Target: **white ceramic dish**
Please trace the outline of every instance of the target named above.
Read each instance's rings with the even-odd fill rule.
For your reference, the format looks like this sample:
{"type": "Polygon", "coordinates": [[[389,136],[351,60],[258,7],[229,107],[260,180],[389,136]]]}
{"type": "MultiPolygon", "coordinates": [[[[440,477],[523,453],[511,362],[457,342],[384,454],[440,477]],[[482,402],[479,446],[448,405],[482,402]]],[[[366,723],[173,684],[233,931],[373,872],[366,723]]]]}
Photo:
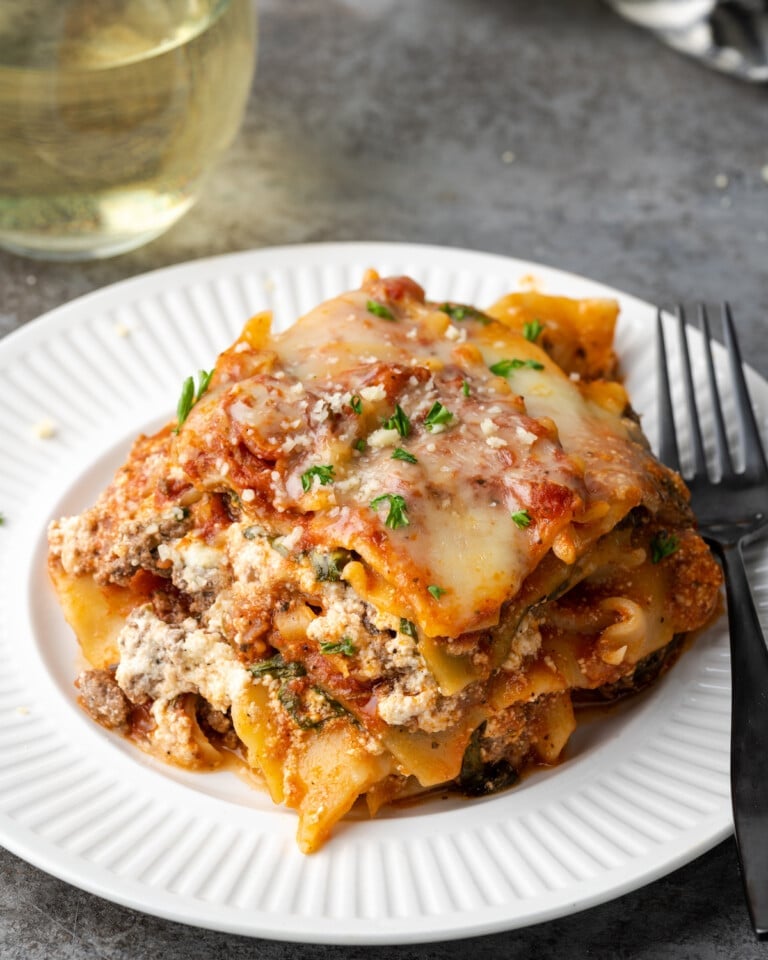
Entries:
{"type": "MultiPolygon", "coordinates": [[[[72,682],[78,667],[77,645],[62,620],[45,573],[45,533],[50,517],[83,509],[106,484],[137,432],[152,430],[172,415],[182,379],[208,366],[252,312],[271,305],[280,327],[322,299],[358,285],[365,267],[415,276],[433,298],[487,304],[531,275],[549,293],[617,296],[623,309],[617,340],[631,395],[650,435],[654,434],[652,307],[579,277],[503,257],[443,248],[372,243],[299,246],[246,253],[173,267],[115,285],[59,308],[0,343],[0,426],[4,447],[0,474],[0,700],[0,843],[39,867],[101,897],[170,919],[241,934],[305,942],[356,943],[413,942],[463,937],[527,925],[587,908],[645,884],[693,858],[726,836],[731,828],[728,775],[729,663],[725,622],[708,630],[657,687],[601,719],[583,723],[559,768],[531,776],[510,792],[476,801],[438,799],[369,820],[349,818],[323,850],[307,859],[294,847],[295,818],[229,773],[187,774],[156,763],[92,723],[77,707],[72,682]],[[46,420],[54,435],[37,436],[46,420]]],[[[751,385],[759,406],[768,410],[768,384],[753,375],[751,385]]],[[[765,562],[758,558],[755,573],[762,598],[768,581],[765,562]]]]}

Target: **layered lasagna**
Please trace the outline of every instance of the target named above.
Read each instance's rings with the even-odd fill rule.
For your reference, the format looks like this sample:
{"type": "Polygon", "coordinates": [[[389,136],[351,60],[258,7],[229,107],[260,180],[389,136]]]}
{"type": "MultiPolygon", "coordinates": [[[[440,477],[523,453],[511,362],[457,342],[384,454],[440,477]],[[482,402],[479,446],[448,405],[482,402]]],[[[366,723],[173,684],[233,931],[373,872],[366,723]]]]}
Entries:
{"type": "Polygon", "coordinates": [[[140,436],[121,469],[93,507],[50,525],[50,572],[66,616],[90,666],[76,679],[81,705],[94,720],[163,760],[196,770],[213,768],[235,755],[275,800],[298,811],[298,844],[314,852],[360,797],[373,815],[383,805],[439,787],[477,796],[507,788],[529,768],[557,763],[576,724],[574,706],[584,700],[610,700],[650,683],[673,662],[682,635],[707,623],[717,604],[721,573],[696,530],[682,479],[654,459],[618,378],[612,341],[618,306],[612,301],[553,298],[529,291],[510,295],[485,311],[459,302],[430,302],[414,280],[369,273],[360,288],[318,306],[283,333],[272,335],[269,315],[255,315],[211,369],[185,381],[176,419],[153,436],[140,436]]]}

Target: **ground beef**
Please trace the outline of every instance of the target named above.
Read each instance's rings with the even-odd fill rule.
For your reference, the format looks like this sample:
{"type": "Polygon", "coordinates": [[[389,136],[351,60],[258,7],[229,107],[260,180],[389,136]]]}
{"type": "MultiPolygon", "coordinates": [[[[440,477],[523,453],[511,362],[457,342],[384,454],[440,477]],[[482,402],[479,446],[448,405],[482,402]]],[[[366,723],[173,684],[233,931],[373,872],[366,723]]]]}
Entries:
{"type": "Polygon", "coordinates": [[[106,728],[127,732],[131,705],[116,681],[112,672],[105,669],[83,671],[78,677],[75,684],[79,691],[81,705],[94,720],[106,728]]]}
{"type": "Polygon", "coordinates": [[[198,719],[203,725],[208,727],[216,733],[225,734],[232,729],[232,723],[228,714],[214,708],[206,701],[201,698],[197,709],[198,719]]]}
{"type": "Polygon", "coordinates": [[[170,575],[163,565],[158,567],[157,547],[162,543],[183,536],[187,526],[186,521],[172,514],[162,518],[131,520],[122,524],[108,545],[108,550],[100,551],[100,559],[96,567],[96,576],[113,583],[127,584],[139,569],[148,570],[163,576],[170,575]]]}
{"type": "Polygon", "coordinates": [[[213,742],[215,746],[236,752],[242,745],[234,729],[229,712],[225,713],[212,707],[209,703],[200,697],[197,707],[197,718],[202,730],[206,737],[213,742]]]}
{"type": "Polygon", "coordinates": [[[156,617],[172,625],[181,625],[190,615],[188,598],[172,585],[168,583],[164,590],[159,589],[152,592],[150,599],[156,617]]]}

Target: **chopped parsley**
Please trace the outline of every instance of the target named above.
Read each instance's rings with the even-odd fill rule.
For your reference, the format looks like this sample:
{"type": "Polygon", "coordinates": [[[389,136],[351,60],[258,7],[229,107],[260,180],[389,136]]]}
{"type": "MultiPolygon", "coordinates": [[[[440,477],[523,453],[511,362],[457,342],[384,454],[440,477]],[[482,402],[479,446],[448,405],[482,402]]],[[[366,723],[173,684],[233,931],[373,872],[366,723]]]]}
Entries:
{"type": "Polygon", "coordinates": [[[408,620],[405,618],[400,618],[399,632],[416,640],[418,639],[416,626],[413,622],[408,620]]]}
{"type": "Polygon", "coordinates": [[[371,509],[375,510],[380,503],[385,502],[389,502],[389,510],[385,522],[385,526],[391,529],[395,529],[409,525],[410,523],[407,516],[407,506],[405,500],[400,494],[387,494],[379,495],[370,502],[371,509]]]}
{"type": "Polygon", "coordinates": [[[350,405],[354,413],[358,415],[362,414],[362,397],[358,394],[353,394],[350,399],[350,405]]]}
{"type": "Polygon", "coordinates": [[[429,585],[427,588],[428,592],[438,601],[442,595],[446,593],[445,589],[437,585],[429,585]]]}
{"type": "Polygon", "coordinates": [[[446,302],[438,306],[439,311],[447,314],[454,322],[460,322],[467,319],[474,319],[485,325],[490,323],[491,319],[473,307],[464,305],[446,302]]]}
{"type": "Polygon", "coordinates": [[[267,675],[280,678],[291,678],[304,676],[306,672],[304,666],[300,663],[296,661],[285,661],[280,653],[269,659],[257,662],[249,666],[250,672],[256,677],[267,675]]]}
{"type": "Polygon", "coordinates": [[[525,339],[531,342],[535,342],[543,330],[543,325],[538,318],[528,322],[524,322],[522,330],[525,339]]]}
{"type": "Polygon", "coordinates": [[[201,398],[207,390],[214,371],[198,370],[198,384],[196,389],[192,375],[184,380],[177,407],[177,424],[173,432],[177,434],[194,406],[201,398]]]}
{"type": "Polygon", "coordinates": [[[469,397],[471,393],[470,385],[467,380],[463,380],[461,389],[462,393],[465,397],[469,397]]]}
{"type": "Polygon", "coordinates": [[[449,423],[453,418],[453,414],[438,401],[436,401],[428,412],[424,422],[427,429],[431,432],[438,426],[443,426],[449,423]]]}
{"type": "Polygon", "coordinates": [[[498,376],[507,377],[514,371],[523,368],[527,368],[535,370],[543,370],[545,365],[538,361],[531,359],[525,359],[513,358],[511,359],[503,359],[490,366],[490,371],[498,376]]]}
{"type": "Polygon", "coordinates": [[[338,653],[347,656],[352,656],[358,651],[350,637],[344,636],[339,642],[321,642],[319,646],[321,653],[326,654],[333,654],[338,653]]]}
{"type": "Polygon", "coordinates": [[[523,509],[511,514],[511,518],[516,525],[521,529],[524,529],[531,525],[532,519],[527,510],[523,509]]]}
{"type": "Polygon", "coordinates": [[[5,522],[5,517],[1,512],[0,514],[0,526],[2,526],[5,522]]]}
{"type": "Polygon", "coordinates": [[[246,539],[253,540],[260,536],[264,536],[265,532],[263,528],[257,524],[247,526],[243,530],[243,537],[246,539]]]}
{"type": "Polygon", "coordinates": [[[409,418],[397,403],[394,414],[383,422],[384,429],[396,429],[399,435],[404,438],[408,437],[411,431],[411,424],[409,418]]]}
{"type": "Polygon", "coordinates": [[[360,438],[354,442],[354,449],[361,453],[365,451],[367,447],[367,443],[364,438],[360,438]]]}
{"type": "Polygon", "coordinates": [[[652,563],[656,564],[677,551],[680,545],[679,538],[662,530],[655,535],[650,542],[652,563]]]}
{"type": "Polygon", "coordinates": [[[334,465],[315,465],[301,474],[301,479],[302,487],[304,492],[309,492],[313,485],[314,478],[316,477],[321,485],[328,485],[333,483],[334,479],[334,465]]]}
{"type": "Polygon", "coordinates": [[[366,308],[368,312],[378,317],[391,321],[396,321],[396,318],[390,309],[385,305],[375,300],[369,299],[367,301],[366,308]]]}
{"type": "Polygon", "coordinates": [[[391,455],[391,459],[399,460],[414,464],[418,463],[417,459],[414,455],[399,447],[396,447],[391,455]]]}

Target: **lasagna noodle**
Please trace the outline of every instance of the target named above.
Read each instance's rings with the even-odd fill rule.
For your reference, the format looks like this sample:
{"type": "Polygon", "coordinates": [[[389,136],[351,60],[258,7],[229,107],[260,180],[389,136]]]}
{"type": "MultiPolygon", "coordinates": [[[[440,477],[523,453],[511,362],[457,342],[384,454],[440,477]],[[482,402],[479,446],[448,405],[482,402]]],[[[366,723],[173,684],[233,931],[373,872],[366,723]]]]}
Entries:
{"type": "Polygon", "coordinates": [[[680,633],[702,626],[714,611],[721,574],[695,530],[682,480],[653,459],[615,374],[612,338],[617,309],[610,301],[573,301],[531,293],[509,295],[486,313],[466,305],[434,302],[409,278],[380,278],[371,272],[360,289],[320,305],[279,336],[270,334],[267,314],[251,318],[236,342],[218,358],[210,382],[181,422],[137,441],[124,466],[93,508],[51,524],[50,570],[64,610],[93,669],[78,680],[82,705],[98,722],[127,734],[141,747],[171,762],[197,767],[215,765],[233,751],[263,781],[273,800],[299,811],[298,843],[307,853],[318,848],[359,796],[367,795],[369,808],[451,782],[473,795],[511,783],[527,766],[558,761],[576,722],[571,700],[582,691],[629,689],[680,633]]]}

